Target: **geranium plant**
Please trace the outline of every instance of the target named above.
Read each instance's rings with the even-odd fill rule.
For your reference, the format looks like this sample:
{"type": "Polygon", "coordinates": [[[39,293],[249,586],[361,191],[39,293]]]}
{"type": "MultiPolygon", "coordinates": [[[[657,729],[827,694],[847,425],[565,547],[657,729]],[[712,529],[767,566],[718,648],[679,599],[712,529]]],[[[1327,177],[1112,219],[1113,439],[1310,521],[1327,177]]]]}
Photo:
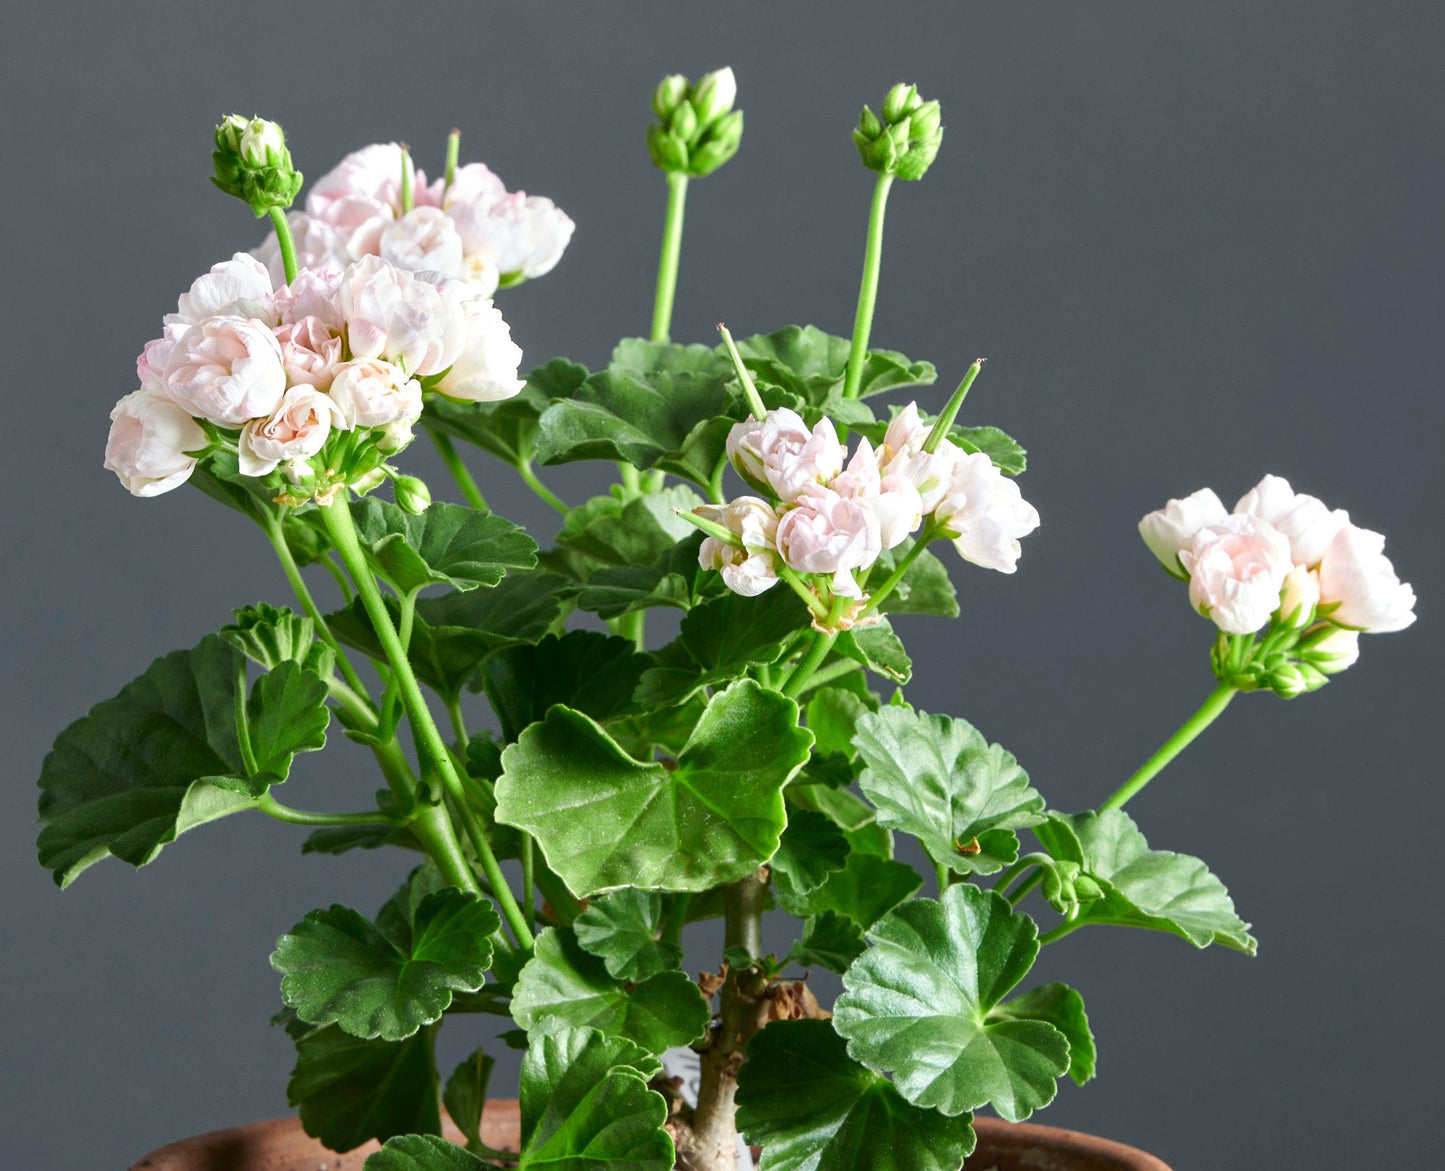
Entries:
{"type": "Polygon", "coordinates": [[[1019,491],[1025,450],[999,429],[962,420],[981,362],[963,363],[956,391],[934,392],[935,366],[871,344],[870,331],[891,184],[923,179],[942,142],[939,106],[902,84],[861,116],[853,138],[874,185],[856,319],[849,338],[807,326],[704,345],[669,340],[688,184],[728,162],[743,134],[731,70],[659,84],[646,144],[669,187],[651,337],[623,339],[601,370],[558,357],[520,376],[521,354],[493,297],[556,266],[574,225],[550,200],[509,191],[485,165],[461,163],[454,131],[440,178],[428,181],[402,145],[374,145],[351,154],[307,191],[275,123],[232,116],[215,130],[215,184],[271,221],[266,241],[200,275],[138,359],[139,388],[116,404],[105,464],[142,498],[190,484],[257,523],[295,593],[297,609],[251,604],[193,648],[168,654],[60,734],[41,776],[39,859],[63,886],[107,855],[141,867],[183,832],[237,813],[260,813],[303,828],[305,851],[402,848],[418,863],[398,892],[372,915],[338,902],[286,929],[271,956],[297,1058],[287,1093],[308,1132],[338,1151],[380,1139],[373,1171],[506,1165],[714,1171],[737,1163],[740,1133],[770,1168],[957,1170],[974,1145],[973,1110],[1021,1120],[1052,1101],[1060,1078],[1091,1079],[1096,1048],[1078,991],[1027,978],[1039,950],[1086,926],[1138,927],[1253,954],[1256,941],[1206,863],[1149,843],[1124,806],[1239,693],[1308,694],[1356,661],[1361,635],[1411,623],[1415,598],[1382,553],[1383,538],[1268,475],[1230,511],[1206,489],[1143,518],[1143,540],[1215,629],[1209,657],[1218,685],[1193,718],[1094,811],[1051,810],[1016,756],[959,716],[919,712],[904,698],[911,665],[891,615],[958,616],[952,572],[1012,572],[1040,517],[1019,491]],[[480,1048],[454,1071],[435,1068],[437,1030],[470,1028],[477,1013],[511,1018],[505,1041],[522,1048],[520,1150],[491,1150],[478,1131],[493,1058],[480,1048]],[[297,755],[324,748],[333,726],[374,753],[381,786],[360,786],[355,813],[304,810],[280,799],[297,755]],[[507,467],[561,515],[551,549],[487,509],[480,485],[507,467]],[[606,494],[570,506],[541,481],[546,467],[584,459],[617,468],[606,494]],[[441,502],[401,466],[418,429],[436,443],[465,503],[441,502]],[[725,949],[683,971],[683,927],[720,919],[725,949]],[[788,954],[764,954],[759,920],[770,907],[797,919],[788,954]],[[806,978],[816,967],[842,973],[843,995],[820,1005],[806,978]],[[894,854],[898,836],[912,837],[934,868],[926,878],[894,854]],[[683,1091],[675,1054],[690,1047],[701,1065],[696,1093],[683,1091]],[[649,614],[680,611],[675,638],[648,639],[649,614]],[[468,723],[465,693],[485,695],[492,731],[468,723]],[[311,590],[325,574],[342,597],[329,614],[311,590]],[[443,1103],[467,1149],[441,1139],[443,1103]]]}

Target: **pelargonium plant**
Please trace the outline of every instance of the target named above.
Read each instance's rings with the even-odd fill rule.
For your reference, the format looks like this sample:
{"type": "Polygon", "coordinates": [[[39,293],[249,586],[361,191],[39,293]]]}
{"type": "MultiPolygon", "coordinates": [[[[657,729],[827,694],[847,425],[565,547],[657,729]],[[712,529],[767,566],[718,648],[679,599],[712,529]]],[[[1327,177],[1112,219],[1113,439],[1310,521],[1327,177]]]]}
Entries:
{"type": "Polygon", "coordinates": [[[951,571],[1012,573],[1040,517],[1019,491],[1025,451],[1000,429],[958,422],[981,363],[971,362],[952,395],[934,394],[935,366],[870,344],[886,203],[893,181],[923,179],[942,142],[939,106],[900,84],[853,131],[864,166],[876,175],[856,319],[850,338],[797,326],[715,345],[670,341],[687,185],[728,162],[743,133],[731,70],[659,84],[646,144],[669,186],[651,337],[623,339],[598,371],[558,357],[520,376],[521,353],[493,296],[558,264],[574,225],[550,200],[509,192],[482,163],[461,164],[454,131],[441,177],[429,182],[401,145],[375,144],[349,155],[288,212],[303,185],[277,124],[232,116],[215,131],[215,183],[272,222],[267,240],[200,275],[138,359],[138,388],[116,404],[105,463],[135,496],[150,497],[189,483],[258,523],[296,597],[296,609],[250,604],[193,648],[168,654],[60,734],[41,776],[39,859],[64,886],[106,855],[142,867],[183,832],[237,813],[258,813],[305,828],[304,851],[401,848],[418,863],[393,898],[371,915],[338,902],[285,930],[271,958],[297,1060],[287,1092],[307,1131],[338,1151],[380,1139],[372,1170],[509,1165],[716,1171],[761,1145],[763,1168],[957,1170],[974,1145],[973,1110],[1020,1121],[1095,1072],[1095,1044],[1078,991],[1027,979],[1040,950],[1087,926],[1138,927],[1253,954],[1256,940],[1205,862],[1151,845],[1124,806],[1240,692],[1302,696],[1355,663],[1362,635],[1409,626],[1415,600],[1382,552],[1384,538],[1269,475],[1229,509],[1204,489],[1142,519],[1143,540],[1217,629],[1209,656],[1218,686],[1188,723],[1095,810],[1054,811],[1013,754],[961,717],[917,711],[904,697],[911,664],[892,615],[958,616],[951,571]],[[475,1013],[507,1017],[522,1058],[520,1150],[489,1149],[478,1132],[493,1056],[479,1049],[443,1079],[433,1057],[439,1028],[469,1029],[475,1013]],[[279,800],[297,754],[323,749],[332,723],[373,753],[382,785],[359,812],[315,812],[279,800]],[[482,449],[560,513],[552,549],[489,510],[459,443],[482,449]],[[543,484],[537,469],[585,459],[617,468],[607,493],[571,506],[543,484]],[[464,503],[440,502],[400,466],[418,427],[438,446],[464,503]],[[680,940],[686,924],[721,919],[725,948],[686,973],[680,940]],[[772,908],[798,922],[788,954],[764,954],[759,921],[772,908]],[[900,834],[931,860],[937,898],[919,896],[926,879],[894,852],[900,834]],[[844,993],[827,1007],[810,990],[811,969],[841,972],[844,993]],[[650,611],[679,611],[675,638],[648,641],[650,611]],[[461,701],[470,691],[491,704],[491,731],[470,725],[461,701]],[[311,590],[318,571],[342,595],[328,614],[311,590]],[[695,1094],[677,1076],[689,1048],[701,1066],[695,1094]],[[442,1140],[443,1103],[467,1150],[442,1140]]]}

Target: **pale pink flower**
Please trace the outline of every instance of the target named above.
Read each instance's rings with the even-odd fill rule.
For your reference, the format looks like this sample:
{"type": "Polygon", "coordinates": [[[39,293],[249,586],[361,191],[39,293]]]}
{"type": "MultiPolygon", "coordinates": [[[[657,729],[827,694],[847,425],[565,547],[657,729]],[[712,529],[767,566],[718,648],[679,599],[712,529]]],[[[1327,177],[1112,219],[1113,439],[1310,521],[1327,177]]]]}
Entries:
{"type": "Polygon", "coordinates": [[[863,437],[844,471],[832,479],[828,486],[842,496],[858,501],[873,511],[879,522],[880,540],[884,549],[894,548],[921,526],[923,513],[920,495],[911,481],[899,473],[881,474],[877,457],[869,441],[863,437]]]}
{"type": "Polygon", "coordinates": [[[1281,623],[1289,622],[1296,627],[1304,627],[1312,622],[1321,595],[1318,572],[1302,564],[1296,564],[1286,577],[1282,586],[1277,614],[1281,623]]]}
{"type": "Polygon", "coordinates": [[[445,210],[452,211],[464,206],[490,207],[501,200],[507,193],[504,182],[482,163],[467,163],[458,167],[442,199],[442,205],[445,210]]]}
{"type": "Polygon", "coordinates": [[[878,518],[870,508],[818,484],[808,484],[800,494],[796,507],[786,510],[778,522],[776,540],[778,551],[787,565],[801,572],[833,575],[832,588],[836,594],[853,597],[862,596],[852,571],[870,566],[876,561],[882,549],[878,518]]]}
{"type": "Polygon", "coordinates": [[[338,301],[341,274],[345,264],[332,269],[300,269],[296,280],[277,289],[274,300],[281,325],[293,324],[305,318],[318,318],[331,332],[340,333],[344,324],[338,301]]]}
{"type": "Polygon", "coordinates": [[[934,511],[935,520],[943,523],[957,551],[966,561],[1004,573],[1015,573],[1021,550],[1020,539],[1037,529],[1040,522],[1038,511],[1023,498],[1016,482],[1002,473],[985,453],[961,453],[954,459],[947,492],[934,511]]]}
{"type": "Polygon", "coordinates": [[[1165,508],[1146,514],[1138,524],[1139,532],[1147,547],[1172,575],[1183,579],[1188,576],[1180,564],[1180,553],[1202,529],[1219,523],[1229,514],[1213,489],[1203,488],[1182,499],[1171,499],[1165,508]]]}
{"type": "MultiPolygon", "coordinates": [[[[339,274],[353,258],[331,225],[297,211],[287,212],[287,222],[292,235],[299,276],[308,270],[327,271],[339,274]]],[[[274,284],[280,287],[285,281],[285,270],[277,235],[272,230],[250,254],[265,265],[274,284]]]]}
{"type": "Polygon", "coordinates": [[[1323,615],[1336,624],[1370,633],[1394,632],[1406,628],[1415,621],[1415,595],[1412,586],[1400,581],[1389,558],[1383,552],[1385,537],[1380,533],[1346,524],[1335,536],[1323,554],[1319,570],[1322,606],[1334,606],[1323,615]]]}
{"type": "Polygon", "coordinates": [[[344,422],[336,405],[327,395],[308,386],[297,386],[287,391],[273,414],[266,419],[252,419],[242,430],[238,445],[239,470],[246,476],[265,476],[281,463],[310,458],[322,449],[333,427],[344,428],[344,422]]]}
{"type": "Polygon", "coordinates": [[[164,387],[171,398],[194,416],[228,427],[238,426],[253,418],[270,416],[286,389],[286,377],[280,345],[270,328],[261,322],[240,316],[207,317],[188,328],[179,338],[168,360],[164,387]]]}
{"type": "Polygon", "coordinates": [[[753,483],[769,486],[785,504],[797,500],[806,486],[826,484],[842,471],[845,452],[831,420],[824,418],[810,431],[801,417],[789,408],[770,410],[764,420],[749,419],[731,427],[726,444],[728,456],[741,475],[753,483]]]}
{"type": "Polygon", "coordinates": [[[415,272],[436,272],[450,278],[460,277],[462,270],[462,239],[449,214],[436,207],[415,207],[404,216],[386,225],[380,236],[378,252],[383,259],[400,268],[415,272]]]}
{"type": "Polygon", "coordinates": [[[343,345],[339,333],[333,332],[319,317],[307,316],[298,321],[279,326],[274,332],[282,350],[283,362],[289,382],[293,385],[304,384],[324,391],[329,387],[341,360],[343,345]]]}
{"type": "Polygon", "coordinates": [[[742,548],[712,536],[705,537],[699,549],[699,564],[704,568],[718,570],[729,589],[744,596],[756,596],[777,584],[776,553],[777,513],[769,503],[757,497],[744,496],[721,506],[706,505],[695,510],[700,516],[726,526],[740,539],[742,548]]]}
{"type": "Polygon", "coordinates": [[[1189,596],[1194,607],[1228,634],[1253,634],[1267,624],[1280,605],[1281,589],[1293,566],[1289,540],[1265,521],[1251,515],[1230,515],[1196,533],[1188,545],[1180,551],[1179,560],[1190,577],[1189,596]]]}
{"type": "Polygon", "coordinates": [[[333,224],[348,215],[346,208],[365,201],[388,218],[400,211],[404,165],[411,173],[413,191],[425,188],[425,177],[414,165],[398,143],[370,144],[351,153],[313,184],[307,195],[306,212],[313,217],[333,224]]]}
{"type": "Polygon", "coordinates": [[[161,389],[164,384],[165,374],[171,353],[176,343],[173,337],[163,337],[146,343],[136,362],[137,378],[142,389],[161,389]]]}
{"type": "Polygon", "coordinates": [[[203,318],[221,316],[249,317],[273,325],[278,321],[273,302],[273,284],[267,269],[259,260],[247,253],[237,253],[229,260],[220,262],[194,281],[188,291],[179,297],[176,313],[165,316],[168,332],[175,336],[203,318]]]}
{"type": "Polygon", "coordinates": [[[526,383],[518,374],[523,355],[520,347],[511,339],[510,328],[500,312],[487,297],[471,295],[466,282],[449,282],[443,289],[444,295],[458,305],[466,339],[449,368],[436,384],[436,389],[448,397],[467,401],[490,402],[509,398],[519,393],[526,383]]]}
{"type": "Polygon", "coordinates": [[[145,388],[127,395],[117,402],[110,416],[112,421],[105,452],[104,468],[114,472],[133,496],[148,497],[158,495],[181,485],[189,478],[197,463],[196,457],[186,453],[201,451],[208,445],[205,433],[192,416],[157,389],[145,388]]]}
{"type": "Polygon", "coordinates": [[[1235,514],[1253,515],[1268,522],[1290,540],[1293,558],[1296,564],[1314,567],[1318,565],[1331,541],[1348,522],[1348,514],[1342,510],[1330,510],[1322,501],[1311,495],[1295,493],[1285,478],[1267,474],[1259,483],[1239,500],[1234,509],[1235,514]]]}
{"type": "Polygon", "coordinates": [[[950,440],[943,437],[934,452],[925,451],[924,446],[933,426],[923,421],[915,403],[909,403],[890,422],[877,455],[884,476],[896,476],[908,481],[919,494],[921,511],[925,515],[933,513],[948,491],[954,463],[965,453],[950,440]]]}
{"type": "Polygon", "coordinates": [[[336,405],[345,430],[355,427],[385,427],[398,422],[408,427],[422,414],[423,401],[421,385],[399,367],[382,360],[368,358],[349,361],[340,365],[330,386],[329,394],[336,405]]]}
{"type": "Polygon", "coordinates": [[[453,364],[467,341],[468,323],[458,296],[448,295],[425,278],[396,267],[375,256],[366,256],[348,268],[341,281],[338,298],[353,357],[382,357],[403,367],[409,374],[421,377],[441,372],[453,364]]]}
{"type": "Polygon", "coordinates": [[[466,253],[480,258],[509,280],[536,278],[550,272],[563,255],[575,229],[575,223],[549,199],[518,192],[505,195],[490,204],[454,202],[449,193],[447,203],[448,211],[455,221],[466,253]]]}

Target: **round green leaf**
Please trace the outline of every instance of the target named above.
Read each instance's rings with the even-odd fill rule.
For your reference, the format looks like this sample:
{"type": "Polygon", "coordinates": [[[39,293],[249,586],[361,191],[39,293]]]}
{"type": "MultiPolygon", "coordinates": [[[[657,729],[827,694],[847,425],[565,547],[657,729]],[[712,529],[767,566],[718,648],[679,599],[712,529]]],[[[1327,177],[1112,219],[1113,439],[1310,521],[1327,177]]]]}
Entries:
{"type": "Polygon", "coordinates": [[[337,1024],[355,1037],[400,1040],[443,1015],[456,991],[474,992],[482,987],[492,959],[493,937],[501,922],[491,903],[480,895],[448,887],[426,895],[415,907],[408,949],[399,948],[396,929],[386,934],[362,914],[342,905],[312,912],[279,941],[270,961],[282,975],[282,996],[302,1020],[315,1025],[337,1024]]]}
{"type": "Polygon", "coordinates": [[[625,888],[591,900],[588,906],[572,924],[578,943],[589,953],[602,959],[609,974],[619,980],[638,982],[662,972],[680,967],[683,953],[679,945],[657,939],[661,916],[661,897],[655,892],[625,888]]]}
{"type": "Polygon", "coordinates": [[[442,1138],[431,1135],[413,1134],[394,1138],[385,1143],[381,1150],[370,1155],[364,1164],[363,1171],[474,1171],[495,1166],[442,1138]]]}
{"type": "Polygon", "coordinates": [[[975,1145],[970,1115],[950,1117],[907,1103],[887,1080],[849,1058],[845,1043],[825,1020],[774,1021],[753,1037],[738,1077],[738,1126],[749,1142],[764,1146],[761,1171],[957,1171],[975,1145]]]}
{"type": "Polygon", "coordinates": [[[1054,1098],[1057,1078],[1069,1069],[1069,1044],[1062,1031],[1040,1020],[990,1019],[989,1014],[1029,970],[1038,952],[1037,930],[1031,918],[1015,912],[1002,896],[963,883],[949,887],[938,901],[922,899],[907,902],[879,920],[867,934],[871,947],[843,974],[845,992],[835,1004],[834,1026],[848,1041],[848,1054],[877,1072],[891,1072],[899,1092],[911,1102],[953,1116],[990,1103],[1004,1119],[1019,1121],[1054,1098]]]}
{"type": "Polygon", "coordinates": [[[782,789],[808,757],[812,734],[799,727],[796,703],[747,679],[712,697],[673,767],[632,759],[593,719],[564,707],[554,707],[541,722],[531,725],[503,755],[504,773],[496,784],[497,820],[533,833],[552,868],[579,898],[621,886],[677,891],[700,891],[743,877],[774,854],[785,823],[782,789]]]}
{"type": "Polygon", "coordinates": [[[515,985],[511,1007],[513,1018],[530,1033],[560,1025],[594,1028],[610,1036],[623,1037],[651,1053],[660,1053],[670,1047],[688,1044],[704,1035],[712,1010],[695,984],[681,971],[662,971],[631,987],[610,976],[601,960],[583,950],[568,929],[548,928],[538,937],[533,957],[523,968],[515,985]]]}
{"type": "Polygon", "coordinates": [[[997,1006],[990,1011],[990,1020],[1038,1020],[1053,1025],[1069,1040],[1069,1077],[1081,1086],[1094,1077],[1097,1057],[1096,1047],[1082,998],[1077,991],[1065,984],[1057,982],[1043,985],[997,1006]]]}
{"type": "Polygon", "coordinates": [[[416,516],[394,505],[371,495],[352,504],[354,524],[369,562],[403,594],[430,584],[448,584],[462,591],[498,584],[509,569],[527,569],[537,565],[535,542],[518,526],[502,518],[464,506],[439,501],[416,516]]]}

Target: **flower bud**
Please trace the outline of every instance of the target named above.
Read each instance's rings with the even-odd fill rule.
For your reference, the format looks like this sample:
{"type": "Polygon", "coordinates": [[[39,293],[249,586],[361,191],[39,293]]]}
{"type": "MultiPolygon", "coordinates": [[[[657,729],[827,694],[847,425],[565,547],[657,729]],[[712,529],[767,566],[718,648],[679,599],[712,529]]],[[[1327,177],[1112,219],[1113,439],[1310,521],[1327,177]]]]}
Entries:
{"type": "Polygon", "coordinates": [[[1313,620],[1320,597],[1318,574],[1303,565],[1297,564],[1285,578],[1281,591],[1277,619],[1280,624],[1300,629],[1309,625],[1313,620]]]}
{"type": "Polygon", "coordinates": [[[1360,632],[1328,624],[1323,624],[1308,633],[1300,643],[1299,654],[1304,663],[1326,675],[1336,674],[1350,667],[1359,659],[1360,632]]]}
{"type": "Polygon", "coordinates": [[[942,138],[941,109],[936,101],[924,102],[918,95],[916,86],[899,83],[890,90],[883,104],[881,121],[866,105],[854,133],[854,140],[865,166],[876,172],[907,180],[921,179],[938,153],[942,138]]]}
{"type": "Polygon", "coordinates": [[[669,132],[675,137],[686,143],[691,142],[699,127],[699,119],[690,101],[682,101],[673,112],[668,122],[669,132]]]}
{"type": "Polygon", "coordinates": [[[404,511],[413,515],[419,515],[427,510],[431,502],[431,496],[429,490],[423,481],[415,477],[405,475],[394,478],[394,492],[397,505],[404,511]]]}
{"type": "Polygon", "coordinates": [[[1298,665],[1287,661],[1272,669],[1268,681],[1269,685],[1281,698],[1288,699],[1296,698],[1307,690],[1307,680],[1298,665]]]}
{"type": "Polygon", "coordinates": [[[386,471],[379,466],[354,479],[350,483],[350,488],[358,495],[365,495],[383,484],[387,478],[386,471]]]}
{"type": "Polygon", "coordinates": [[[734,73],[729,66],[703,76],[692,88],[692,101],[700,124],[705,127],[725,115],[731,110],[736,99],[737,88],[734,73]]]}
{"type": "Polygon", "coordinates": [[[648,127],[647,136],[647,144],[650,156],[654,165],[665,172],[686,172],[688,164],[688,150],[686,144],[672,137],[665,127],[653,124],[648,127]]]}
{"type": "Polygon", "coordinates": [[[918,107],[919,101],[916,85],[901,83],[897,83],[886,96],[883,105],[883,119],[890,123],[897,123],[918,107]]]}
{"type": "Polygon", "coordinates": [[[263,119],[229,115],[217,126],[214,134],[215,148],[212,155],[214,170],[212,181],[219,189],[248,203],[259,219],[273,208],[289,208],[302,186],[302,175],[294,167],[280,125],[263,119]]]}
{"type": "Polygon", "coordinates": [[[861,113],[857,132],[865,139],[870,141],[883,133],[884,125],[866,104],[861,113]]]}
{"type": "Polygon", "coordinates": [[[394,421],[375,431],[374,442],[377,449],[385,455],[394,455],[405,449],[413,440],[414,436],[412,419],[401,418],[394,421]]]}
{"type": "Polygon", "coordinates": [[[688,82],[686,77],[680,74],[673,74],[662,79],[652,93],[652,110],[659,119],[666,121],[677,106],[686,97],[688,90],[688,82]]]}

